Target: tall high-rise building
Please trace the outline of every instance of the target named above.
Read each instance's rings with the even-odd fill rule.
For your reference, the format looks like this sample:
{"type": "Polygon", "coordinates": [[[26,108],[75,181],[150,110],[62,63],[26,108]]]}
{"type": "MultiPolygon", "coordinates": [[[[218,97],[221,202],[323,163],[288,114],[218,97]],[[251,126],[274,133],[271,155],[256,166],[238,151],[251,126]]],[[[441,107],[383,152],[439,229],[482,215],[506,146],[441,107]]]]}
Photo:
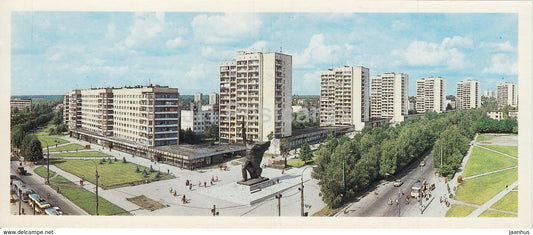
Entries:
{"type": "Polygon", "coordinates": [[[202,101],[202,98],[203,94],[201,93],[194,93],[194,103],[200,103],[201,105],[202,101]]]}
{"type": "Polygon", "coordinates": [[[211,92],[213,93],[210,93],[209,98],[209,105],[218,105],[219,103],[219,94],[215,92],[211,92]]]}
{"type": "Polygon", "coordinates": [[[468,79],[457,83],[457,103],[456,105],[457,109],[470,109],[477,108],[481,107],[481,102],[480,81],[468,79]]]}
{"type": "Polygon", "coordinates": [[[518,101],[517,88],[516,84],[508,82],[500,83],[497,87],[497,97],[498,105],[499,107],[503,107],[504,105],[508,105],[513,107],[517,107],[518,101]]]}
{"type": "Polygon", "coordinates": [[[63,116],[63,120],[70,130],[71,129],[81,128],[82,121],[81,123],[82,118],[81,113],[82,109],[81,90],[74,90],[69,92],[64,96],[63,109],[64,109],[63,116]]]}
{"type": "Polygon", "coordinates": [[[397,123],[404,121],[405,116],[408,114],[408,75],[401,73],[398,74],[394,73],[385,73],[385,74],[372,77],[371,79],[370,112],[370,119],[382,118],[391,119],[390,122],[397,123]]]}
{"type": "Polygon", "coordinates": [[[435,112],[440,113],[446,110],[446,79],[441,77],[428,77],[417,80],[417,88],[416,105],[416,109],[418,113],[422,113],[428,110],[431,110],[435,112]]]}
{"type": "Polygon", "coordinates": [[[67,93],[64,99],[64,106],[65,120],[69,125],[69,131],[75,131],[86,136],[111,137],[145,146],[155,146],[174,145],[178,144],[179,121],[179,94],[177,88],[169,88],[165,86],[137,86],[131,87],[76,90],[67,93]]]}
{"type": "Polygon", "coordinates": [[[485,92],[484,90],[483,96],[487,97],[488,98],[497,98],[497,91],[495,90],[486,90],[485,92]]]}
{"type": "Polygon", "coordinates": [[[369,69],[361,66],[356,67],[348,66],[340,66],[321,73],[320,108],[320,126],[343,125],[353,125],[355,130],[361,131],[369,120],[370,113],[369,84],[369,69]]]}
{"type": "Polygon", "coordinates": [[[292,135],[291,123],[292,119],[292,56],[280,53],[243,53],[236,55],[235,60],[220,62],[220,102],[219,109],[220,141],[237,142],[242,140],[242,125],[243,117],[248,140],[266,141],[271,137],[283,137],[292,135]]]}

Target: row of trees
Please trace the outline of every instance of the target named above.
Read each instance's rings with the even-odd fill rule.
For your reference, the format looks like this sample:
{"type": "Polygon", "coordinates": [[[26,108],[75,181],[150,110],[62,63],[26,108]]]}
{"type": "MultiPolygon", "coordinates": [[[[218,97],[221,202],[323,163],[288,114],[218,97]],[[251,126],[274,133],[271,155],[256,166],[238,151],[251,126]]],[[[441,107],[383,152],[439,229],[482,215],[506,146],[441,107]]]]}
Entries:
{"type": "MultiPolygon", "coordinates": [[[[355,196],[357,192],[365,189],[373,182],[397,173],[411,162],[431,149],[436,141],[451,150],[443,154],[443,167],[450,167],[454,172],[464,153],[467,149],[469,140],[473,137],[475,131],[472,126],[472,122],[483,115],[481,110],[460,110],[453,113],[437,114],[433,112],[426,112],[424,118],[415,118],[409,119],[396,126],[385,125],[374,129],[366,128],[352,139],[345,137],[338,140],[332,137],[315,152],[315,162],[318,166],[313,169],[312,176],[320,181],[321,192],[323,201],[333,208],[340,206],[355,196]]],[[[435,162],[440,162],[440,153],[435,162]]]]}
{"type": "Polygon", "coordinates": [[[293,113],[292,116],[292,128],[295,129],[302,129],[308,127],[318,127],[320,124],[319,118],[317,115],[315,118],[311,117],[305,113],[304,112],[300,112],[298,113],[293,113]]]}

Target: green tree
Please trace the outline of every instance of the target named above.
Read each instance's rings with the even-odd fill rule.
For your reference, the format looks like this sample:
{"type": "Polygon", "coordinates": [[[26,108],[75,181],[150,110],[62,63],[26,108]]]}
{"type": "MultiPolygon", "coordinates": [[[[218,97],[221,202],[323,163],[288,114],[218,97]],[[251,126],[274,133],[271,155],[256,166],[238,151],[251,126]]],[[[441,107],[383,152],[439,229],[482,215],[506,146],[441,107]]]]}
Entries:
{"type": "Polygon", "coordinates": [[[300,160],[304,161],[308,161],[312,159],[312,152],[308,143],[303,143],[305,144],[302,144],[299,155],[300,160]]]}
{"type": "Polygon", "coordinates": [[[30,139],[28,145],[25,149],[24,155],[27,160],[34,162],[43,159],[43,155],[41,143],[36,137],[32,136],[25,137],[30,139]]]}

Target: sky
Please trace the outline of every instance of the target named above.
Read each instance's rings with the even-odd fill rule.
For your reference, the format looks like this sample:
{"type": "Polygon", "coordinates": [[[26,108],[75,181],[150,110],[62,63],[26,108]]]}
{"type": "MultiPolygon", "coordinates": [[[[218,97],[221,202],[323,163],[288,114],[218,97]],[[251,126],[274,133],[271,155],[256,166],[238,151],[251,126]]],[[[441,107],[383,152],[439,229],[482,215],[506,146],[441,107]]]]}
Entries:
{"type": "Polygon", "coordinates": [[[37,12],[27,11],[11,13],[11,95],[62,95],[73,89],[87,89],[93,87],[121,87],[127,85],[146,85],[150,83],[177,87],[182,95],[187,95],[199,92],[206,94],[219,91],[219,61],[234,59],[237,51],[258,52],[282,52],[293,56],[293,95],[318,95],[320,90],[320,72],[335,67],[346,65],[368,67],[372,77],[386,72],[405,73],[409,75],[409,96],[416,96],[416,79],[432,76],[446,77],[448,95],[456,95],[456,82],[468,79],[475,79],[481,81],[481,91],[496,90],[496,86],[503,81],[518,83],[518,15],[497,13],[454,13],[446,14],[424,13],[211,13],[171,12],[37,12]]]}

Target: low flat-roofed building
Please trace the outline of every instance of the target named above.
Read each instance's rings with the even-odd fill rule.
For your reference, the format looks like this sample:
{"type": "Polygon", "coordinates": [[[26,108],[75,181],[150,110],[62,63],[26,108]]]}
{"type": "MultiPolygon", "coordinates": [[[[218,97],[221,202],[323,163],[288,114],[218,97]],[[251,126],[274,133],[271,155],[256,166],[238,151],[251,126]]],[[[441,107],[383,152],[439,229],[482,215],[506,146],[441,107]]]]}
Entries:
{"type": "Polygon", "coordinates": [[[31,112],[32,104],[32,99],[11,99],[10,102],[11,108],[12,108],[16,107],[19,111],[23,111],[27,106],[31,112]]]}

